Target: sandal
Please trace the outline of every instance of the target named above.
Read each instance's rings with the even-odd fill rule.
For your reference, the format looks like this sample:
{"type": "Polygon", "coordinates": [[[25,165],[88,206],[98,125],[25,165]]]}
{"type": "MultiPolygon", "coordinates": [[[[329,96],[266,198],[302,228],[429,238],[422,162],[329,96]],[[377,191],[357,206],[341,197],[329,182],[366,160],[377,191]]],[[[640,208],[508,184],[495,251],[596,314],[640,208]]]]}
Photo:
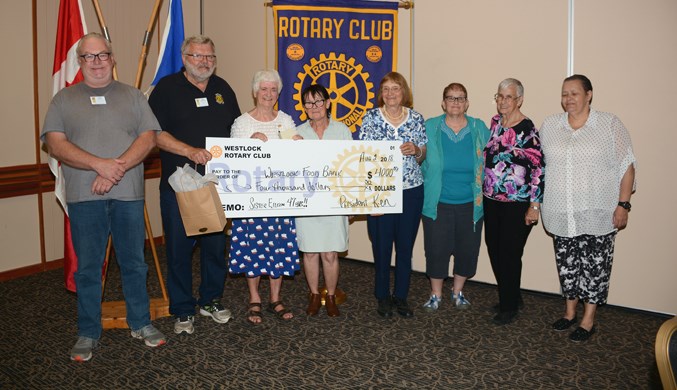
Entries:
{"type": "Polygon", "coordinates": [[[246,318],[249,323],[253,325],[260,325],[262,321],[261,304],[260,302],[257,302],[253,303],[249,303],[249,307],[247,313],[247,318],[246,318]],[[260,321],[255,321],[251,319],[253,318],[258,318],[259,320],[260,321]],[[254,308],[258,308],[258,310],[254,310],[254,308]]]}
{"type": "Polygon", "coordinates": [[[283,306],[283,302],[284,301],[280,300],[279,301],[271,302],[268,306],[267,310],[271,313],[275,314],[279,319],[286,321],[293,319],[293,316],[291,317],[285,317],[286,314],[290,313],[294,314],[292,312],[289,308],[285,308],[278,310],[275,309],[279,306],[283,306]]]}

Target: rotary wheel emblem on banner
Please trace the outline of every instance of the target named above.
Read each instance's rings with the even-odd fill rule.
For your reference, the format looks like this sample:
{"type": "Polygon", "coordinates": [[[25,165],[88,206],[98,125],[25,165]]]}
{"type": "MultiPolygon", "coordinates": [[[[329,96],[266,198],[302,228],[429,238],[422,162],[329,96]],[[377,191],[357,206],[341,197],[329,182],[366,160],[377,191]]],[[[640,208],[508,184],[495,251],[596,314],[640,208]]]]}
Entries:
{"type": "Polygon", "coordinates": [[[337,55],[331,51],[328,56],[324,54],[319,54],[319,59],[311,58],[309,64],[303,65],[303,71],[297,74],[299,82],[294,84],[295,91],[294,98],[297,103],[295,109],[301,113],[300,118],[304,122],[307,118],[303,106],[301,96],[303,89],[314,83],[320,84],[327,88],[333,103],[332,110],[332,116],[337,120],[342,122],[349,127],[352,133],[357,132],[357,127],[361,126],[364,113],[373,106],[372,99],[374,98],[373,83],[369,82],[369,73],[363,72],[363,66],[355,63],[355,58],[346,59],[345,54],[337,55]]]}

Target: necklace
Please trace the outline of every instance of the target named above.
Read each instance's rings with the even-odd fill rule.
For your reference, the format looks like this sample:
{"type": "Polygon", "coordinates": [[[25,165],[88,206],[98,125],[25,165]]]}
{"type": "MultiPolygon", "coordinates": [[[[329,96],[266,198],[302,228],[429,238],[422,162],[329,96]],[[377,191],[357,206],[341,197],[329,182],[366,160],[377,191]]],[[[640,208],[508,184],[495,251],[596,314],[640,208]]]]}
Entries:
{"type": "Polygon", "coordinates": [[[401,123],[405,115],[405,111],[404,107],[401,106],[399,115],[396,117],[391,116],[385,107],[381,108],[386,118],[392,123],[401,123]]]}

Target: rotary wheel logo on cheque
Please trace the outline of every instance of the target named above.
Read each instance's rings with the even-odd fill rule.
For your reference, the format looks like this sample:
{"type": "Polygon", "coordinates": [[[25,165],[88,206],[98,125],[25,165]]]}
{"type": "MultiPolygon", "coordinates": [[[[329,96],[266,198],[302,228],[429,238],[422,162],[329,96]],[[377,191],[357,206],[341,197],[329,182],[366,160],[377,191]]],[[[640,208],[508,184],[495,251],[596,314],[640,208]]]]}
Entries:
{"type": "Polygon", "coordinates": [[[218,158],[222,156],[223,152],[222,148],[220,146],[216,145],[215,145],[211,147],[209,151],[212,155],[214,158],[218,158]]]}
{"type": "Polygon", "coordinates": [[[333,196],[341,198],[340,202],[347,208],[373,210],[384,205],[395,190],[395,183],[396,177],[394,173],[400,169],[392,164],[392,159],[379,153],[370,146],[359,145],[345,150],[343,154],[339,155],[336,161],[332,162],[335,171],[343,173],[339,176],[330,178],[330,182],[333,190],[333,196]]]}
{"type": "Polygon", "coordinates": [[[373,83],[369,82],[369,73],[363,72],[363,66],[355,63],[355,58],[346,59],[345,54],[337,55],[331,51],[328,56],[324,54],[319,54],[319,59],[311,58],[310,63],[303,66],[304,71],[297,74],[299,82],[294,84],[295,91],[294,98],[297,103],[295,109],[301,113],[300,120],[305,121],[307,117],[303,108],[301,96],[303,89],[314,83],[320,84],[326,87],[332,100],[332,116],[349,127],[352,133],[357,132],[357,127],[361,126],[364,113],[374,105],[371,101],[374,97],[373,88],[373,83]]]}

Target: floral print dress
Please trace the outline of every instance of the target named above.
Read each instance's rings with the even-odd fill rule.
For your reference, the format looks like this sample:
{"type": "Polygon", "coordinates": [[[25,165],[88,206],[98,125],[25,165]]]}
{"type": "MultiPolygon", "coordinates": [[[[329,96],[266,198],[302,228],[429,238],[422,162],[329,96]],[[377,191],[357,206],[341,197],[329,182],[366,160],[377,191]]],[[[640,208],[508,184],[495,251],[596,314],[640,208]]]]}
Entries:
{"type": "MultiPolygon", "coordinates": [[[[229,256],[229,272],[233,274],[244,274],[248,277],[257,277],[265,274],[275,279],[281,276],[292,276],[301,268],[296,234],[295,217],[269,217],[267,218],[245,218],[232,220],[231,237],[229,256]]],[[[270,139],[279,139],[279,131],[296,127],[290,115],[278,110],[278,115],[273,121],[261,122],[255,119],[248,113],[243,114],[235,120],[231,130],[231,138],[249,138],[254,132],[262,132],[270,139]]]]}
{"type": "Polygon", "coordinates": [[[543,194],[544,182],[544,166],[540,140],[538,135],[538,131],[531,120],[526,118],[514,126],[507,128],[501,124],[501,116],[497,115],[492,118],[490,130],[491,134],[488,142],[484,150],[485,164],[485,173],[483,191],[486,197],[495,200],[505,202],[541,202],[543,194]]]}

